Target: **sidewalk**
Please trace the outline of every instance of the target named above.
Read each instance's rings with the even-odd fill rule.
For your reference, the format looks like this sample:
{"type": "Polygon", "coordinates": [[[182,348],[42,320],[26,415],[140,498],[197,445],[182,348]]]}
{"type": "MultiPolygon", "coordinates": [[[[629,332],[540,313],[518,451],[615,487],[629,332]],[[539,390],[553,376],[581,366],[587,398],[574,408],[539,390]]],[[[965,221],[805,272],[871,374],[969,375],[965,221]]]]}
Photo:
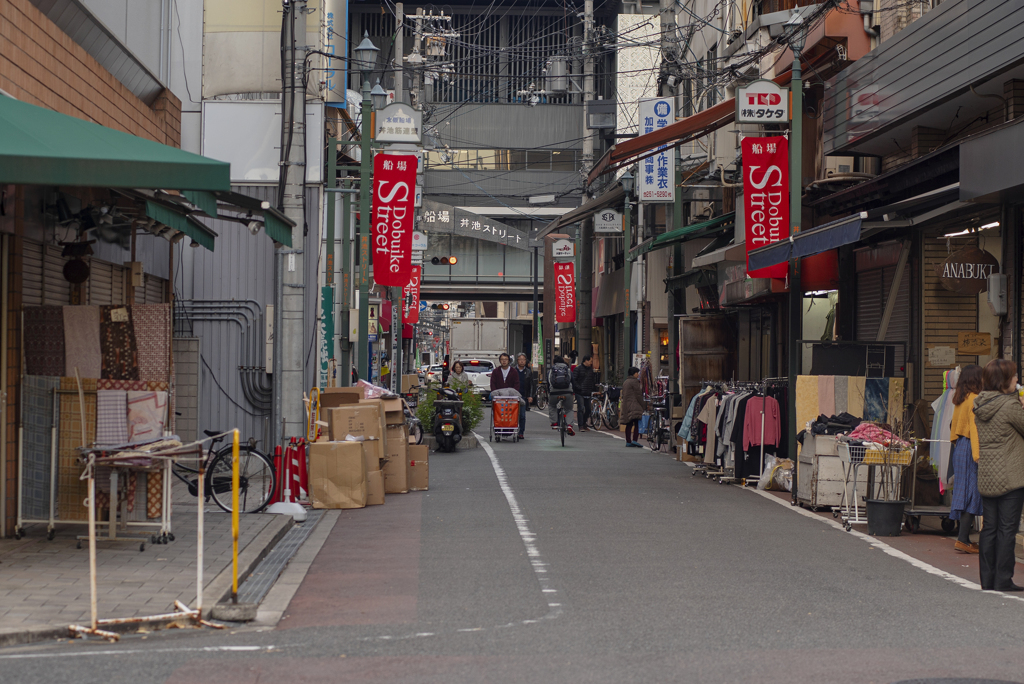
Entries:
{"type": "MultiPolygon", "coordinates": [[[[88,534],[85,525],[57,525],[55,540],[46,541],[46,525],[26,526],[26,535],[22,540],[0,539],[0,646],[54,638],[56,630],[65,630],[71,624],[87,625],[90,618],[90,596],[88,544],[83,541],[81,550],[76,548],[78,534],[88,534]]],[[[175,599],[192,606],[196,597],[196,501],[183,485],[174,487],[172,519],[175,541],[163,546],[148,543],[141,553],[138,541],[97,542],[98,615],[100,619],[149,616],[173,611],[175,599]]],[[[213,586],[219,573],[230,569],[232,560],[231,518],[211,502],[205,506],[204,606],[207,610],[221,597],[216,594],[225,590],[223,578],[213,586]]],[[[289,516],[260,514],[240,516],[239,554],[249,556],[272,547],[292,524],[289,516]]]]}

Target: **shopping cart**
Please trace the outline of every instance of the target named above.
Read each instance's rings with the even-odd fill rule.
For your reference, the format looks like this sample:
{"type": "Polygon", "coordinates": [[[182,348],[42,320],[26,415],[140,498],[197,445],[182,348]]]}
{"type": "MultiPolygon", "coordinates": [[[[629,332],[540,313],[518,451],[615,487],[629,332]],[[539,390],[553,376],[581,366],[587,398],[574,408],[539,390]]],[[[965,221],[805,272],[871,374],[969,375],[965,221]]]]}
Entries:
{"type": "Polygon", "coordinates": [[[500,441],[502,437],[511,438],[513,442],[518,442],[520,399],[512,397],[492,397],[490,434],[489,441],[500,441]]]}
{"type": "Polygon", "coordinates": [[[899,470],[913,462],[915,449],[907,448],[900,451],[872,449],[864,445],[853,445],[840,441],[837,445],[837,453],[840,459],[844,474],[844,490],[840,506],[840,518],[847,531],[851,530],[853,524],[867,524],[866,510],[862,516],[857,495],[858,469],[862,466],[888,467],[894,469],[893,478],[898,485],[900,477],[899,470]],[[851,492],[851,481],[853,485],[851,492]]]}

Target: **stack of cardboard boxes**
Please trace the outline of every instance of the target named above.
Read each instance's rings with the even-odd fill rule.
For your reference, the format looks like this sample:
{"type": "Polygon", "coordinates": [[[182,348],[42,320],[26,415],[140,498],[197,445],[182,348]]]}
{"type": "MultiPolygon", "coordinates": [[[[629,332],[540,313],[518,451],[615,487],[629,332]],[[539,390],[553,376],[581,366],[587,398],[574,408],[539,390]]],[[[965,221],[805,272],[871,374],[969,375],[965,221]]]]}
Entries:
{"type": "Polygon", "coordinates": [[[321,418],[327,422],[327,436],[311,445],[309,451],[310,494],[313,508],[358,508],[385,503],[385,494],[396,494],[428,489],[428,447],[410,445],[401,398],[365,399],[362,387],[325,389],[321,395],[321,418]]]}

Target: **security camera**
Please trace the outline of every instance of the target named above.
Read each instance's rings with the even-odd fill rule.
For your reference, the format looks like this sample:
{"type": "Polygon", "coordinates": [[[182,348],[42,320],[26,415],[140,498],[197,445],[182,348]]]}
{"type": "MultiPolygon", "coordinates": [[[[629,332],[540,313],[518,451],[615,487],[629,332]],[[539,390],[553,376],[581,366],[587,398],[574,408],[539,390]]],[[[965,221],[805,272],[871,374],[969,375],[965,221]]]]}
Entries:
{"type": "Polygon", "coordinates": [[[253,220],[248,222],[247,226],[250,233],[254,236],[258,234],[262,226],[260,222],[253,220]]]}

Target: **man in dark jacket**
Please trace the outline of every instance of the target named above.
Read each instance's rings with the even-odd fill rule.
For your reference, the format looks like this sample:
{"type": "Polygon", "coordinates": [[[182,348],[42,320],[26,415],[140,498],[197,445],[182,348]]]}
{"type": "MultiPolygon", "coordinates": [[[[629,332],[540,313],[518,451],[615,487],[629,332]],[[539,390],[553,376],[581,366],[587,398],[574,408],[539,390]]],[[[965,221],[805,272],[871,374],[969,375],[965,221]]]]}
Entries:
{"type": "Polygon", "coordinates": [[[519,390],[519,373],[514,369],[510,367],[510,356],[506,353],[502,353],[499,358],[500,366],[492,371],[490,377],[490,387],[491,391],[508,388],[519,390]]]}
{"type": "Polygon", "coordinates": [[[535,388],[535,381],[534,374],[527,364],[527,356],[523,353],[519,353],[517,359],[517,363],[516,370],[519,375],[519,391],[523,398],[525,403],[521,405],[519,417],[519,438],[524,440],[525,422],[525,415],[534,400],[535,388]]]}
{"type": "Polygon", "coordinates": [[[588,431],[587,424],[589,420],[591,399],[596,383],[596,374],[593,370],[593,361],[591,355],[586,355],[573,373],[573,388],[576,395],[578,423],[581,431],[588,431]]]}

